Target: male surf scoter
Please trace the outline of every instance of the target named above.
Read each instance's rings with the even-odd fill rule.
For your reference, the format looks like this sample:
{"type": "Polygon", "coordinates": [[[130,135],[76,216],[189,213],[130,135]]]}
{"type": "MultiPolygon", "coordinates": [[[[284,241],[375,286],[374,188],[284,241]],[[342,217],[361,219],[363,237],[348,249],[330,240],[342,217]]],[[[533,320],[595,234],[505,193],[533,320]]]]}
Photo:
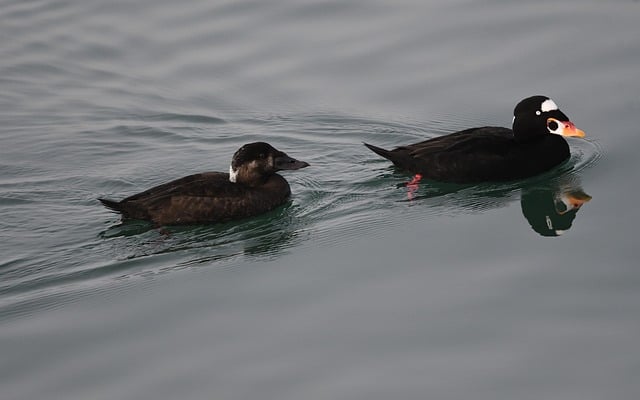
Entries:
{"type": "Polygon", "coordinates": [[[158,186],[118,201],[98,199],[104,205],[112,210],[122,214],[123,219],[134,219],[149,220],[158,225],[214,223],[254,216],[271,210],[286,202],[291,193],[288,182],[275,172],[283,170],[295,170],[307,167],[308,163],[294,159],[263,141],[244,145],[233,155],[229,173],[215,172],[205,172],[184,177],[158,186]]]}
{"type": "Polygon", "coordinates": [[[442,182],[465,183],[473,183],[487,181],[504,181],[520,179],[540,174],[558,165],[570,157],[569,147],[563,136],[585,137],[584,132],[576,127],[549,97],[541,96],[532,96],[521,101],[515,108],[512,129],[491,126],[472,128],[417,143],[388,150],[364,143],[372,151],[389,160],[398,167],[416,174],[412,183],[419,181],[422,177],[442,182]]]}

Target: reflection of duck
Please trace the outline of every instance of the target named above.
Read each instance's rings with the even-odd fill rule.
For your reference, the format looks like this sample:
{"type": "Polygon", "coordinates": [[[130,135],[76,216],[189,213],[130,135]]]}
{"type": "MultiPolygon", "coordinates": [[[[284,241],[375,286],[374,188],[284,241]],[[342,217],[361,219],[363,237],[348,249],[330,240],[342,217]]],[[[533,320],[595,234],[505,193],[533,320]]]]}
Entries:
{"type": "Polygon", "coordinates": [[[521,205],[523,214],[531,226],[533,230],[543,236],[558,236],[570,229],[578,211],[582,205],[591,200],[591,196],[585,193],[579,186],[567,187],[563,187],[557,185],[549,187],[538,187],[530,189],[523,189],[521,197],[521,205]]]}
{"type": "Polygon", "coordinates": [[[158,225],[171,224],[190,224],[226,221],[258,215],[273,209],[286,202],[290,195],[290,187],[286,180],[275,172],[283,170],[295,170],[309,166],[306,162],[298,161],[277,150],[267,143],[257,142],[242,146],[233,156],[229,173],[215,172],[207,172],[188,176],[155,187],[119,201],[99,199],[106,207],[122,214],[123,218],[150,220],[158,225]]]}
{"type": "Polygon", "coordinates": [[[591,196],[585,193],[579,183],[579,178],[574,172],[565,175],[559,176],[500,185],[490,184],[462,185],[433,182],[421,189],[419,183],[405,184],[409,202],[418,201],[426,203],[430,208],[440,208],[446,213],[452,212],[456,214],[461,210],[474,212],[503,207],[517,199],[516,193],[520,192],[520,202],[523,215],[534,231],[543,236],[558,236],[570,229],[580,207],[591,200],[591,196]],[[418,195],[418,189],[423,193],[418,195]]]}
{"type": "Polygon", "coordinates": [[[514,109],[513,129],[498,127],[485,127],[473,128],[409,145],[387,150],[364,143],[368,148],[391,161],[398,167],[416,174],[418,181],[421,177],[443,182],[469,183],[491,181],[505,181],[519,179],[537,175],[558,165],[570,157],[569,146],[562,136],[571,136],[584,137],[584,132],[578,129],[574,125],[552,100],[544,96],[533,96],[521,101],[514,109]]]}
{"type": "MultiPolygon", "coordinates": [[[[195,256],[186,263],[177,264],[174,269],[180,269],[190,265],[227,259],[240,255],[255,257],[271,257],[294,245],[302,239],[298,234],[301,227],[299,219],[295,217],[292,211],[292,204],[289,202],[283,206],[254,218],[217,224],[181,225],[166,226],[156,232],[160,235],[141,236],[153,227],[148,222],[137,220],[126,220],[119,224],[112,225],[99,234],[104,238],[115,239],[119,238],[123,240],[111,240],[110,245],[114,247],[114,251],[123,258],[130,259],[163,253],[189,251],[195,256]]],[[[163,268],[163,272],[172,269],[173,268],[163,268]]]]}

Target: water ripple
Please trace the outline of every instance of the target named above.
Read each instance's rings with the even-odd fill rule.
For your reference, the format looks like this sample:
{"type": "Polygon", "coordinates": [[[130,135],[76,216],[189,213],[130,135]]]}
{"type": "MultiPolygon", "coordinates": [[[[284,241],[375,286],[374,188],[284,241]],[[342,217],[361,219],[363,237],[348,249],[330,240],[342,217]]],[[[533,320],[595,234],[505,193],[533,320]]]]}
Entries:
{"type": "MultiPolygon", "coordinates": [[[[0,201],[18,216],[25,211],[17,208],[34,207],[24,201],[48,204],[48,213],[65,213],[68,207],[49,203],[55,197],[87,208],[109,226],[92,239],[79,244],[49,248],[38,256],[31,254],[9,260],[0,267],[5,283],[0,288],[7,309],[13,311],[46,297],[64,297],[66,293],[110,281],[152,277],[187,268],[214,267],[224,269],[233,268],[237,258],[272,259],[301,246],[330,247],[347,245],[354,236],[375,237],[401,223],[406,214],[419,219],[481,212],[505,206],[517,200],[523,188],[579,172],[595,163],[601,154],[596,142],[572,141],[573,157],[557,170],[523,182],[477,185],[426,184],[420,187],[410,201],[404,184],[410,176],[391,167],[385,160],[375,157],[362,145],[363,141],[397,145],[448,133],[440,120],[423,122],[375,119],[336,114],[260,115],[222,118],[192,114],[145,112],[120,116],[117,123],[96,131],[83,132],[84,141],[77,150],[91,155],[97,165],[83,176],[72,174],[49,175],[46,179],[39,173],[21,179],[30,181],[29,192],[19,188],[20,183],[5,179],[0,187],[0,201]],[[174,177],[179,164],[186,175],[200,168],[224,171],[232,153],[245,142],[263,140],[312,165],[304,170],[284,174],[291,184],[293,196],[288,204],[262,216],[242,221],[206,226],[169,227],[156,229],[144,222],[118,223],[119,217],[104,210],[94,199],[102,195],[119,198],[174,177]],[[162,159],[144,160],[131,155],[150,151],[167,156],[162,159]],[[117,157],[127,169],[126,175],[118,165],[100,166],[100,158],[107,157],[113,161],[117,157]],[[102,189],[93,194],[81,188],[87,185],[102,189]],[[207,129],[195,129],[194,124],[205,124],[207,129]],[[62,192],[54,187],[77,188],[62,192]],[[184,127],[170,126],[176,122],[183,123],[184,127]],[[87,254],[81,262],[78,254],[87,254]]],[[[30,232],[34,242],[56,229],[44,227],[30,232]]],[[[447,127],[464,124],[449,116],[447,127]]],[[[41,171],[40,165],[32,165],[32,171],[41,171]]],[[[18,168],[7,164],[6,170],[18,168]]]]}

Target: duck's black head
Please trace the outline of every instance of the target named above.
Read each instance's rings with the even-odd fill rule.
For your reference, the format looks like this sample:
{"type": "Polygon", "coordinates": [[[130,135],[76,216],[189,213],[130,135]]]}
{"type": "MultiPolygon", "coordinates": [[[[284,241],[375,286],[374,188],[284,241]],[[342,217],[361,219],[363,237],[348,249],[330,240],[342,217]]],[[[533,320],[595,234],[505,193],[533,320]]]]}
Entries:
{"type": "Polygon", "coordinates": [[[527,98],[519,102],[514,109],[513,130],[516,140],[523,141],[532,140],[543,135],[550,134],[556,134],[564,136],[584,137],[585,133],[576,127],[562,111],[561,112],[554,101],[547,97],[538,95],[527,98]]]}
{"type": "Polygon", "coordinates": [[[243,183],[252,186],[263,182],[278,171],[285,170],[297,170],[309,166],[307,162],[299,161],[276,149],[267,143],[263,142],[256,142],[243,145],[234,155],[231,162],[229,173],[231,182],[243,183]]]}

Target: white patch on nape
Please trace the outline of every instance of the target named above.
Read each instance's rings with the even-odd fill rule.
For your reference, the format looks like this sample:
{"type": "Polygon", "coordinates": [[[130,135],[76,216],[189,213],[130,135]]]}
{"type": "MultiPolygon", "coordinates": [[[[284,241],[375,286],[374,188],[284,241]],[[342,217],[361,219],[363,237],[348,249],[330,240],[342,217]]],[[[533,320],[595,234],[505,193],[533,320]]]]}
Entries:
{"type": "Polygon", "coordinates": [[[558,107],[554,101],[550,99],[548,99],[543,102],[542,102],[540,110],[543,112],[546,112],[558,110],[558,107]]]}
{"type": "Polygon", "coordinates": [[[238,172],[234,170],[232,166],[230,164],[229,171],[229,181],[233,183],[236,183],[237,180],[237,176],[238,172]]]}

